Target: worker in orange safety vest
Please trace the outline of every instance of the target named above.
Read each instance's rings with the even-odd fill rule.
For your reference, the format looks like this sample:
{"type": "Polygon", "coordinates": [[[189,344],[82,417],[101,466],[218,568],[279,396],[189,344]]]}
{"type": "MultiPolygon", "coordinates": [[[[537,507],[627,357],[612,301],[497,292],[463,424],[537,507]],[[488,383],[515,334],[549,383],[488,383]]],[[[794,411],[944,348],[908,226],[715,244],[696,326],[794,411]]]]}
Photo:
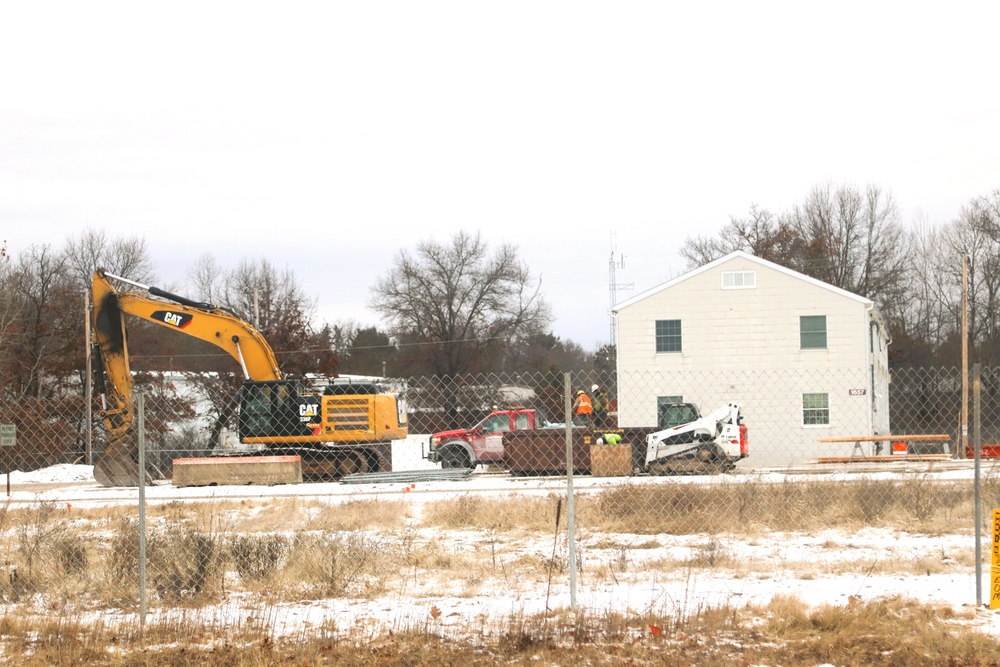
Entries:
{"type": "Polygon", "coordinates": [[[590,427],[593,413],[593,409],[591,399],[585,391],[578,390],[573,405],[574,425],[585,426],[590,427]]]}

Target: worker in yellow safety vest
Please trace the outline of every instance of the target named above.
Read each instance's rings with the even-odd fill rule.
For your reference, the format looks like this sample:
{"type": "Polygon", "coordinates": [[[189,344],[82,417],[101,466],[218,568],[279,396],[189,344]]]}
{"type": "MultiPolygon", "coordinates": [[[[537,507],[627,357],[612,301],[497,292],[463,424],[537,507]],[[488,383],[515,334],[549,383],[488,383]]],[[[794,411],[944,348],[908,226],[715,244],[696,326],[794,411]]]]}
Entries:
{"type": "Polygon", "coordinates": [[[609,405],[609,399],[599,385],[595,384],[591,388],[592,396],[593,423],[596,428],[605,428],[608,424],[607,420],[609,405]]]}

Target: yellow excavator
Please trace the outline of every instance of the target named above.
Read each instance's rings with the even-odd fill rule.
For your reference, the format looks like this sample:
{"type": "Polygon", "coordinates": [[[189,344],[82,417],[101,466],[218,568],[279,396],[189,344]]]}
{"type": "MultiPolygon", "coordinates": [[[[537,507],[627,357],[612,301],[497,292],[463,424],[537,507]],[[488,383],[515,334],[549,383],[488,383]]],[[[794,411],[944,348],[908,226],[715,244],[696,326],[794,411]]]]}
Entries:
{"type": "Polygon", "coordinates": [[[308,388],[303,380],[285,378],[268,342],[253,326],[226,309],[190,299],[99,270],[93,274],[91,326],[93,350],[99,361],[95,365],[95,387],[103,402],[99,413],[108,431],[105,450],[95,458],[94,478],[104,486],[138,486],[138,446],[125,321],[128,314],[217,345],[241,365],[245,379],[238,398],[238,432],[241,443],[255,447],[256,455],[300,454],[304,478],[333,480],[350,473],[391,471],[391,441],[407,436],[407,419],[403,397],[375,383],[329,383],[320,388],[308,388]],[[143,291],[116,290],[110,279],[122,282],[143,291]]]}

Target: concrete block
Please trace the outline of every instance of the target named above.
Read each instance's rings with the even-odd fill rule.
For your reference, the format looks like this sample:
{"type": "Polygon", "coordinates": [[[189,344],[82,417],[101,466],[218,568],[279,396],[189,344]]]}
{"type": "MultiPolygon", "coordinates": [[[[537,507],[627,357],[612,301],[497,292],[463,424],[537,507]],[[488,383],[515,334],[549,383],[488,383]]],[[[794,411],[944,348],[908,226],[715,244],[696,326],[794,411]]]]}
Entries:
{"type": "Polygon", "coordinates": [[[172,466],[172,482],[174,486],[245,485],[250,484],[263,485],[294,484],[302,482],[302,470],[300,456],[286,456],[211,457],[175,459],[172,466]]]}

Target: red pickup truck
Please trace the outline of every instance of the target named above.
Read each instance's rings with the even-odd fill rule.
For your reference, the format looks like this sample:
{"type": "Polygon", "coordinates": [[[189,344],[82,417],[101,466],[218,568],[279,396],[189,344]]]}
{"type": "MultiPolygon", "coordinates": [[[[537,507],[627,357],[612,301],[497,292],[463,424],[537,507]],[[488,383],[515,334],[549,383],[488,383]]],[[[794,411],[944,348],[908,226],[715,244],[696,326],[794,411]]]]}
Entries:
{"type": "Polygon", "coordinates": [[[504,454],[503,433],[514,430],[530,430],[544,428],[565,428],[565,424],[551,424],[541,417],[535,409],[511,409],[507,410],[495,410],[472,428],[451,430],[434,433],[430,436],[429,449],[425,458],[432,462],[439,462],[444,469],[462,468],[472,468],[481,463],[501,463],[504,454]]]}

